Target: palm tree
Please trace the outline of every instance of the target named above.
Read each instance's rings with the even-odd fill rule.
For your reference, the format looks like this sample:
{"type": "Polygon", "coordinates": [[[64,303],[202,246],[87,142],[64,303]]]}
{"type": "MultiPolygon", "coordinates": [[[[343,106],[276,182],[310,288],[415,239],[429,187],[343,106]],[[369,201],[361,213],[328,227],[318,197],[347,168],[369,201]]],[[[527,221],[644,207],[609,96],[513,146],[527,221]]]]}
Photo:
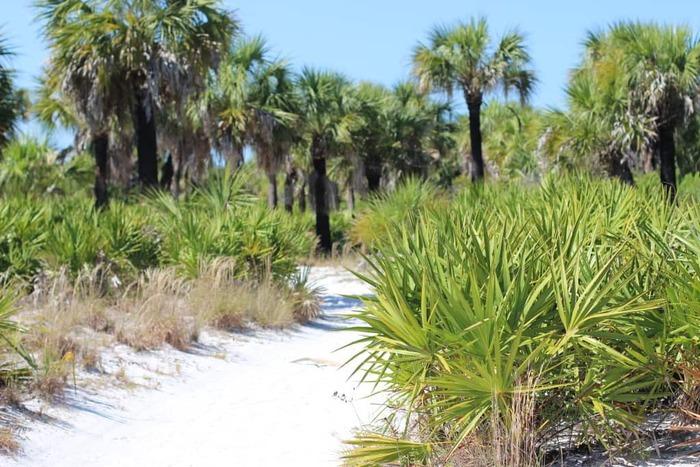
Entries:
{"type": "Polygon", "coordinates": [[[423,89],[434,89],[444,91],[451,95],[455,87],[461,90],[468,108],[472,163],[472,180],[477,181],[484,178],[484,164],[482,150],[481,119],[480,114],[485,95],[498,89],[508,90],[514,89],[524,101],[531,93],[535,80],[533,72],[527,68],[530,62],[530,58],[524,44],[524,37],[519,32],[507,32],[495,45],[489,35],[486,19],[480,18],[451,27],[438,26],[433,29],[429,37],[428,44],[419,44],[415,49],[413,55],[414,73],[423,89]]]}
{"type": "Polygon", "coordinates": [[[114,45],[99,29],[104,26],[97,20],[102,19],[89,4],[79,0],[68,0],[60,2],[46,1],[39,3],[40,15],[45,21],[45,33],[50,45],[51,55],[45,74],[39,112],[45,122],[50,122],[54,119],[85,128],[96,166],[94,191],[97,208],[105,206],[108,201],[107,183],[108,179],[108,153],[110,120],[123,117],[126,110],[124,98],[127,92],[114,45]]]}
{"type": "Polygon", "coordinates": [[[278,203],[277,182],[277,174],[288,156],[296,137],[295,125],[297,121],[296,108],[296,99],[291,70],[285,61],[276,60],[263,67],[255,77],[254,86],[251,94],[254,104],[254,112],[250,127],[250,138],[255,150],[257,164],[265,173],[268,179],[268,204],[270,208],[276,208],[278,203]]]}
{"type": "Polygon", "coordinates": [[[160,101],[184,101],[204,84],[204,79],[217,64],[221,51],[226,50],[237,25],[231,15],[219,7],[219,0],[142,0],[105,2],[96,0],[40,0],[38,6],[52,53],[52,71],[64,79],[63,90],[79,98],[80,114],[92,122],[102,139],[96,141],[99,153],[106,152],[105,125],[110,115],[121,117],[125,113],[122,106],[129,106],[135,134],[139,180],[143,186],[156,186],[158,182],[156,115],[160,101]]]}
{"type": "Polygon", "coordinates": [[[294,126],[296,121],[294,83],[290,67],[284,60],[272,59],[266,41],[260,36],[238,40],[222,63],[218,75],[211,75],[209,86],[200,104],[205,113],[213,114],[212,131],[219,150],[231,166],[236,167],[242,164],[244,147],[249,144],[254,148],[258,165],[265,173],[269,182],[268,202],[271,208],[276,207],[278,202],[276,177],[294,140],[294,126]]]}
{"type": "Polygon", "coordinates": [[[425,177],[431,165],[443,156],[445,138],[442,137],[451,131],[449,122],[450,106],[445,103],[433,101],[412,82],[400,82],[393,88],[388,108],[389,148],[388,159],[399,177],[406,176],[416,176],[425,177]]]}
{"type": "Polygon", "coordinates": [[[13,135],[18,121],[24,114],[26,100],[23,92],[15,88],[14,81],[14,73],[9,64],[9,59],[14,55],[4,37],[0,36],[0,147],[5,145],[13,135]]]}
{"type": "Polygon", "coordinates": [[[207,88],[198,104],[200,114],[203,120],[208,120],[208,128],[217,151],[222,154],[226,162],[233,170],[243,164],[243,150],[249,139],[252,115],[254,114],[254,104],[251,97],[251,92],[256,73],[269,62],[267,45],[261,35],[250,38],[242,38],[234,42],[231,49],[223,58],[218,74],[209,76],[207,88]]]}
{"type": "Polygon", "coordinates": [[[654,119],[636,105],[633,99],[628,75],[624,65],[624,50],[606,34],[589,33],[582,62],[572,73],[567,89],[569,110],[566,115],[551,111],[546,118],[550,138],[555,132],[558,143],[557,151],[570,151],[572,159],[591,162],[595,164],[602,162],[608,174],[630,185],[635,184],[630,166],[639,159],[638,155],[642,153],[654,134],[654,119]]]}
{"type": "Polygon", "coordinates": [[[366,179],[366,187],[369,192],[373,193],[379,190],[385,163],[390,154],[392,142],[390,132],[390,111],[393,104],[391,92],[382,86],[366,82],[358,85],[356,93],[357,99],[357,110],[361,118],[361,124],[353,129],[352,135],[354,151],[358,156],[352,159],[355,163],[351,175],[355,180],[355,175],[362,174],[366,179]]]}
{"type": "Polygon", "coordinates": [[[327,199],[327,159],[337,151],[340,145],[348,144],[350,140],[350,129],[357,120],[357,116],[353,111],[353,101],[352,90],[347,80],[339,74],[308,68],[304,68],[296,84],[298,98],[299,114],[303,120],[301,124],[303,139],[303,143],[308,149],[313,167],[313,174],[311,182],[316,215],[316,233],[319,238],[319,247],[322,252],[329,253],[332,247],[327,199]]]}
{"type": "Polygon", "coordinates": [[[675,198],[676,190],[676,149],[674,139],[678,130],[693,111],[692,103],[697,97],[700,90],[700,39],[687,27],[637,23],[620,23],[612,27],[609,33],[609,39],[623,50],[623,61],[628,73],[631,98],[646,114],[654,118],[656,129],[655,150],[658,152],[661,182],[671,199],[675,198]]]}

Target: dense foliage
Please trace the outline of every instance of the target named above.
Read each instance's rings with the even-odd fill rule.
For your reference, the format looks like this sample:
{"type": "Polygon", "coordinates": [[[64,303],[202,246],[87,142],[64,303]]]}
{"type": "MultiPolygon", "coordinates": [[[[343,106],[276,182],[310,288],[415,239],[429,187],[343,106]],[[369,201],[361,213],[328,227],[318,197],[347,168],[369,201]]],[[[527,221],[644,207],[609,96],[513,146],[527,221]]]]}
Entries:
{"type": "Polygon", "coordinates": [[[313,243],[307,220],[290,217],[279,211],[271,211],[257,204],[252,196],[246,192],[241,176],[225,172],[211,177],[210,182],[197,189],[187,201],[176,202],[168,195],[153,194],[136,203],[115,202],[106,210],[96,211],[88,197],[78,196],[69,198],[13,197],[4,199],[0,208],[0,268],[4,282],[21,278],[29,283],[41,271],[66,269],[73,275],[101,264],[111,266],[117,273],[132,276],[145,269],[160,266],[176,266],[185,276],[196,277],[200,266],[218,257],[226,257],[237,262],[240,276],[271,274],[279,278],[289,277],[295,268],[297,261],[311,251],[313,243]]]}
{"type": "MultiPolygon", "coordinates": [[[[535,398],[528,416],[535,418],[530,428],[540,448],[552,447],[562,432],[573,433],[572,444],[597,441],[613,448],[627,430],[635,430],[651,409],[666,406],[683,394],[686,372],[695,367],[697,354],[700,247],[698,240],[700,206],[696,198],[683,197],[676,206],[668,205],[658,184],[631,189],[617,183],[582,179],[548,180],[540,187],[524,188],[517,185],[491,186],[458,194],[449,204],[414,205],[412,217],[392,223],[374,245],[377,251],[369,260],[373,269],[366,279],[376,290],[376,297],[365,299],[366,309],[358,313],[369,356],[359,368],[395,398],[395,406],[408,426],[406,452],[396,443],[393,456],[413,456],[418,441],[426,444],[420,452],[458,449],[472,436],[494,429],[494,416],[509,428],[520,415],[514,401],[525,393],[535,398]]],[[[351,456],[366,460],[383,452],[387,438],[367,438],[351,456]]],[[[418,199],[425,188],[411,185],[404,189],[418,199]]],[[[406,194],[396,199],[396,207],[403,206],[406,194]]]]}

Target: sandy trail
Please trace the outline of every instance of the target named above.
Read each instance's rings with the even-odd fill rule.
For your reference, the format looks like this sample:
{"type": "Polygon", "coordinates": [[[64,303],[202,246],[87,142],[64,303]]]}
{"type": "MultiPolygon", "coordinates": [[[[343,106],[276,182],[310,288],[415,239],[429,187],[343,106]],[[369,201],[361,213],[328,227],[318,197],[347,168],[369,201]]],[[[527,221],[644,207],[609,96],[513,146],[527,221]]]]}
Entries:
{"type": "Polygon", "coordinates": [[[100,388],[71,395],[64,406],[46,406],[44,421],[30,424],[23,445],[23,454],[14,459],[0,458],[0,464],[14,466],[121,466],[338,466],[343,444],[355,427],[369,422],[377,407],[367,395],[370,389],[347,380],[351,370],[340,366],[354,350],[334,351],[357,338],[356,334],[340,330],[349,324],[340,316],[358,304],[340,295],[369,293],[366,286],[346,272],[330,268],[314,268],[311,278],[325,288],[324,316],[311,324],[282,332],[262,331],[240,336],[205,334],[198,352],[185,353],[168,350],[153,353],[107,358],[127,366],[128,374],[143,381],[152,381],[157,390],[100,388]],[[168,369],[177,368],[177,376],[160,374],[168,369]]]}

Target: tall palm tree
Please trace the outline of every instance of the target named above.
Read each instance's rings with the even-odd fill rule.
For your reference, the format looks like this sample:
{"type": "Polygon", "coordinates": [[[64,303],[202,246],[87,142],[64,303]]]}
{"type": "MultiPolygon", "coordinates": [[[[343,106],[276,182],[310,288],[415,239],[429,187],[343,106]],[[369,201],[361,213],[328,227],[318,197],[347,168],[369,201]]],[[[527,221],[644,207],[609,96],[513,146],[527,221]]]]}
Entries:
{"type": "Polygon", "coordinates": [[[256,75],[269,62],[267,45],[261,35],[250,38],[243,37],[233,43],[231,48],[223,58],[218,74],[209,76],[207,88],[199,102],[199,113],[208,124],[208,128],[217,151],[221,153],[227,164],[236,169],[243,163],[243,150],[249,140],[252,117],[255,113],[251,95],[256,75]]]}
{"type": "Polygon", "coordinates": [[[677,132],[695,108],[692,104],[700,92],[700,39],[690,28],[655,24],[634,23],[614,24],[609,33],[609,40],[616,44],[623,50],[623,60],[629,76],[629,85],[633,101],[655,120],[657,134],[655,148],[658,153],[661,182],[672,200],[676,195],[676,149],[674,140],[677,132]]]}
{"type": "Polygon", "coordinates": [[[255,104],[253,116],[250,127],[250,138],[255,151],[256,160],[258,165],[265,173],[268,179],[268,204],[270,208],[276,208],[278,203],[277,180],[277,175],[289,154],[297,135],[295,126],[298,120],[296,113],[296,98],[291,70],[286,62],[279,60],[271,62],[261,69],[255,79],[252,94],[252,100],[255,104]]]}
{"type": "Polygon", "coordinates": [[[550,134],[554,131],[559,142],[557,150],[570,152],[575,160],[593,162],[593,170],[598,162],[602,162],[608,174],[628,184],[635,184],[630,166],[635,162],[639,163],[639,156],[654,136],[654,118],[635,104],[627,70],[624,64],[624,50],[605,33],[589,33],[585,43],[585,51],[581,64],[573,70],[567,89],[568,107],[567,116],[555,111],[546,117],[550,134]]]}
{"type": "Polygon", "coordinates": [[[472,163],[472,180],[477,181],[484,178],[484,165],[482,149],[481,118],[481,109],[485,96],[489,93],[502,88],[506,93],[511,89],[516,90],[523,101],[529,96],[535,82],[534,73],[528,69],[530,58],[525,46],[523,36],[517,32],[509,32],[496,42],[490,37],[486,20],[479,18],[451,27],[438,26],[431,31],[427,44],[419,44],[415,49],[413,55],[414,72],[422,88],[442,90],[451,95],[455,88],[462,91],[469,113],[469,121],[472,163]]]}
{"type": "Polygon", "coordinates": [[[299,114],[303,120],[301,124],[303,139],[303,143],[308,149],[313,167],[313,174],[311,182],[315,204],[316,222],[316,233],[319,238],[319,249],[326,254],[332,249],[327,198],[327,159],[337,151],[340,145],[348,144],[350,137],[350,130],[359,117],[354,113],[352,90],[346,78],[335,73],[304,68],[296,83],[299,109],[299,114]]]}
{"type": "Polygon", "coordinates": [[[45,34],[49,42],[51,54],[43,85],[43,98],[39,112],[43,113],[45,121],[50,121],[52,112],[59,118],[68,122],[72,113],[78,126],[85,128],[96,166],[94,191],[97,208],[105,206],[108,201],[107,183],[108,179],[108,155],[110,120],[123,117],[126,111],[125,97],[127,93],[114,45],[100,30],[106,19],[87,3],[79,0],[51,1],[39,2],[40,16],[45,22],[45,34]]]}
{"type": "MultiPolygon", "coordinates": [[[[66,91],[80,97],[81,114],[91,121],[104,123],[108,115],[123,115],[123,106],[129,105],[135,133],[139,180],[143,186],[155,186],[158,182],[158,159],[156,125],[156,113],[161,100],[184,100],[204,83],[204,79],[215,66],[222,51],[227,49],[230,39],[236,28],[236,22],[229,13],[219,7],[219,0],[140,0],[118,1],[82,0],[38,0],[39,16],[45,23],[45,32],[50,45],[52,66],[59,76],[66,77],[63,84],[66,91]]],[[[107,151],[102,139],[98,141],[99,152],[107,151]]]]}

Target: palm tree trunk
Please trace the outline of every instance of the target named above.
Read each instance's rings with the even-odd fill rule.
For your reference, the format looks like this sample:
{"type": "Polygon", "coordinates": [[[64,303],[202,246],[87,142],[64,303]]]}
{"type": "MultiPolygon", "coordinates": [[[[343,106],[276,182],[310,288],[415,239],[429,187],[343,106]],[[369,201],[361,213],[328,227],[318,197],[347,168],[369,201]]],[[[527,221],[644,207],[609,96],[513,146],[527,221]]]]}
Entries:
{"type": "Polygon", "coordinates": [[[477,182],[483,180],[484,176],[484,164],[482,150],[482,138],[480,120],[480,116],[482,100],[481,96],[470,97],[468,94],[466,98],[468,107],[469,117],[470,140],[472,161],[471,170],[471,178],[473,182],[477,182]]]}
{"type": "Polygon", "coordinates": [[[676,177],[675,149],[674,134],[674,128],[669,125],[663,125],[659,127],[658,142],[660,169],[660,179],[670,201],[674,200],[677,192],[676,177]]]}
{"type": "Polygon", "coordinates": [[[139,180],[143,188],[157,186],[158,182],[158,164],[157,149],[156,128],[153,102],[143,89],[137,88],[133,115],[137,149],[137,161],[139,180]]]}
{"type": "Polygon", "coordinates": [[[617,178],[623,183],[631,186],[635,186],[634,178],[627,159],[622,156],[616,155],[612,155],[610,161],[610,176],[617,178]]]}
{"type": "Polygon", "coordinates": [[[352,182],[352,178],[351,177],[347,184],[346,198],[347,206],[349,211],[354,211],[355,205],[355,196],[354,187],[352,182]]]}
{"type": "Polygon", "coordinates": [[[275,173],[268,173],[267,175],[269,184],[268,185],[268,205],[270,209],[274,209],[277,207],[278,203],[277,181],[277,177],[275,173]]]}
{"type": "Polygon", "coordinates": [[[296,179],[296,171],[292,169],[288,169],[286,173],[284,185],[284,207],[287,212],[292,213],[293,211],[294,195],[294,191],[296,179]]]}
{"type": "Polygon", "coordinates": [[[306,191],[307,185],[306,175],[303,182],[301,185],[298,195],[298,204],[299,210],[302,214],[306,212],[306,207],[307,195],[306,191]]]}
{"type": "Polygon", "coordinates": [[[655,171],[655,161],[654,163],[655,157],[656,149],[655,144],[650,147],[645,147],[641,152],[642,163],[642,167],[643,173],[649,173],[655,171]]]}
{"type": "Polygon", "coordinates": [[[180,138],[172,155],[172,157],[174,168],[174,175],[171,183],[168,187],[172,195],[175,199],[179,199],[180,193],[180,187],[185,163],[186,151],[185,147],[186,143],[180,138]]]}
{"type": "Polygon", "coordinates": [[[325,254],[330,253],[332,246],[331,241],[329,216],[326,204],[326,160],[322,145],[318,138],[314,138],[311,148],[314,171],[314,194],[316,218],[316,233],[319,239],[319,251],[325,254]]]}
{"type": "Polygon", "coordinates": [[[627,160],[623,160],[620,165],[620,180],[624,183],[631,186],[635,186],[634,176],[627,160]]]}
{"type": "Polygon", "coordinates": [[[374,160],[370,159],[365,165],[365,175],[367,179],[367,186],[369,193],[375,193],[379,190],[381,183],[381,179],[382,171],[381,162],[374,160]]]}
{"type": "Polygon", "coordinates": [[[92,144],[92,149],[95,160],[95,182],[94,186],[95,202],[95,207],[101,209],[107,206],[108,202],[108,187],[109,147],[109,139],[107,134],[100,134],[93,137],[92,144]]]}
{"type": "Polygon", "coordinates": [[[171,187],[174,175],[173,158],[172,153],[169,153],[164,164],[163,165],[161,171],[160,185],[162,189],[167,189],[171,187]]]}

